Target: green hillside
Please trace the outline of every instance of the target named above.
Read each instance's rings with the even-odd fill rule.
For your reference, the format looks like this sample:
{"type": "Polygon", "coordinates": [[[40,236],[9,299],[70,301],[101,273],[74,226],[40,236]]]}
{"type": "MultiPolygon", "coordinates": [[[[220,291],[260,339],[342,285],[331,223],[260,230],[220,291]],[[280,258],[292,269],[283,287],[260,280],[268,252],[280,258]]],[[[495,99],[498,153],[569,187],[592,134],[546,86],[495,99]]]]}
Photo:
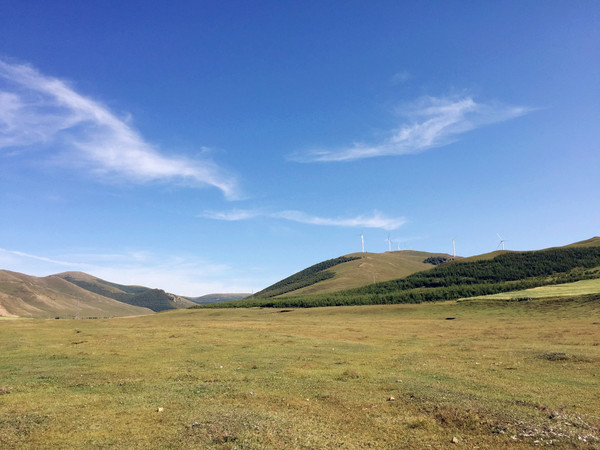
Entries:
{"type": "Polygon", "coordinates": [[[596,236],[595,237],[585,240],[577,242],[574,243],[566,246],[567,247],[588,247],[593,246],[595,247],[600,246],[600,237],[596,236]]]}
{"type": "MultiPolygon", "coordinates": [[[[506,254],[514,252],[510,250],[495,250],[495,251],[483,254],[462,258],[461,261],[466,262],[471,262],[483,260],[490,260],[500,255],[506,254]]],[[[541,250],[548,250],[565,248],[582,247],[600,247],[600,237],[594,237],[589,239],[558,247],[553,247],[546,249],[541,250]]]]}
{"type": "Polygon", "coordinates": [[[86,290],[57,276],[52,276],[40,278],[9,271],[0,270],[0,316],[13,317],[48,318],[60,317],[65,318],[82,317],[107,317],[152,314],[151,309],[127,304],[86,290]]]}
{"type": "Polygon", "coordinates": [[[319,263],[301,271],[255,294],[255,298],[283,297],[301,295],[327,293],[364,286],[375,282],[391,280],[434,267],[434,264],[424,262],[428,259],[451,258],[449,254],[433,253],[407,250],[382,253],[354,253],[319,263]]]}
{"type": "Polygon", "coordinates": [[[159,289],[153,289],[141,286],[130,286],[113,283],[103,280],[81,272],[64,272],[54,276],[61,278],[86,290],[127,304],[151,309],[153,311],[157,312],[171,309],[186,308],[194,305],[195,303],[187,299],[171,294],[159,289]]]}
{"type": "Polygon", "coordinates": [[[343,256],[337,258],[324,261],[309,267],[297,273],[278,282],[255,294],[253,297],[258,298],[268,298],[292,292],[296,292],[301,289],[307,287],[312,286],[322,281],[330,279],[334,277],[335,273],[330,269],[338,265],[361,258],[358,256],[343,256]]]}
{"type": "Polygon", "coordinates": [[[166,292],[160,289],[149,289],[145,291],[137,294],[134,294],[122,300],[125,303],[142,307],[146,307],[156,312],[174,309],[187,308],[196,304],[184,298],[166,292]]]}
{"type": "Polygon", "coordinates": [[[576,245],[537,251],[521,252],[501,252],[494,256],[486,255],[482,258],[450,261],[426,271],[418,272],[405,277],[385,282],[375,283],[358,288],[329,293],[283,297],[268,299],[251,298],[236,302],[224,303],[219,306],[245,307],[250,306],[292,307],[331,306],[365,304],[410,303],[445,300],[519,290],[540,286],[564,283],[587,279],[600,278],[600,245],[576,245]]]}

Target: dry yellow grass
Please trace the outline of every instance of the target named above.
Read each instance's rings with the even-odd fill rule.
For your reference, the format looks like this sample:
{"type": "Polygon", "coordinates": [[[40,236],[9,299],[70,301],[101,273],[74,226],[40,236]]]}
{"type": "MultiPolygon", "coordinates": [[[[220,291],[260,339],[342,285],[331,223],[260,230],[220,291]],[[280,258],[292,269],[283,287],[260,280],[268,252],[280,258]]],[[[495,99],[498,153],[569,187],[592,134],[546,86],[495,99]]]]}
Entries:
{"type": "Polygon", "coordinates": [[[418,251],[404,250],[381,253],[356,253],[345,256],[357,256],[359,259],[343,263],[327,269],[335,273],[335,277],[288,293],[281,296],[299,295],[332,292],[364,286],[376,282],[386,281],[404,277],[419,271],[430,269],[435,266],[423,262],[426,258],[434,256],[442,256],[449,257],[449,255],[440,253],[436,254],[418,251]]]}
{"type": "Polygon", "coordinates": [[[0,332],[0,448],[378,448],[447,448],[456,437],[456,448],[530,447],[536,442],[566,448],[600,446],[600,405],[596,399],[600,377],[600,308],[598,299],[574,298],[563,300],[453,302],[434,304],[324,308],[286,311],[268,309],[175,311],[142,317],[105,320],[4,320],[0,332]]]}

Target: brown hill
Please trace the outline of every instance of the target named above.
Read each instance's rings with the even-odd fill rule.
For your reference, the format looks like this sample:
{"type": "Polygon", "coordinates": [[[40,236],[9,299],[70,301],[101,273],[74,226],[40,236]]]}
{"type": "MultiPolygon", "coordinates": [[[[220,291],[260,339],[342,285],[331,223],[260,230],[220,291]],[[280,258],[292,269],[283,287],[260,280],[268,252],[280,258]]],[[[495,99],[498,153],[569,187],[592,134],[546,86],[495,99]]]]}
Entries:
{"type": "Polygon", "coordinates": [[[106,317],[148,314],[152,313],[151,309],[126,304],[113,299],[86,290],[57,276],[36,277],[0,269],[0,315],[11,317],[47,318],[60,317],[106,317]]]}
{"type": "Polygon", "coordinates": [[[127,304],[148,308],[155,312],[173,309],[186,308],[195,305],[195,303],[183,297],[168,293],[160,289],[152,289],[147,287],[134,285],[122,285],[106,281],[88,274],[81,272],[63,272],[54,276],[61,278],[86,290],[127,304]]]}

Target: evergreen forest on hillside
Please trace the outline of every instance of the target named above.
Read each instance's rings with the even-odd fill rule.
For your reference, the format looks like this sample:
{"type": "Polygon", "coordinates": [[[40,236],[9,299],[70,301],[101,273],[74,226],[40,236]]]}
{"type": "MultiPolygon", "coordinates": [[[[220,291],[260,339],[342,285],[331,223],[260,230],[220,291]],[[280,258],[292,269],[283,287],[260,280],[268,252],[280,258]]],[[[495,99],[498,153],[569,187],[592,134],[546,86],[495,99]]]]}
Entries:
{"type": "Polygon", "coordinates": [[[305,287],[310,286],[324,280],[329,279],[334,277],[334,273],[328,270],[326,270],[340,264],[358,259],[361,257],[344,256],[327,260],[309,267],[291,276],[286,278],[255,294],[250,298],[268,298],[273,297],[305,287]]]}
{"type": "MultiPolygon", "coordinates": [[[[279,298],[257,298],[257,296],[238,301],[205,306],[209,307],[308,307],[377,304],[416,303],[455,299],[525,289],[539,286],[570,282],[600,277],[600,247],[564,247],[531,252],[507,252],[490,259],[483,259],[472,261],[454,261],[443,264],[429,270],[416,273],[400,279],[372,284],[364,287],[325,294],[317,294],[279,298]]],[[[294,276],[280,282],[292,279],[294,276]]]]}

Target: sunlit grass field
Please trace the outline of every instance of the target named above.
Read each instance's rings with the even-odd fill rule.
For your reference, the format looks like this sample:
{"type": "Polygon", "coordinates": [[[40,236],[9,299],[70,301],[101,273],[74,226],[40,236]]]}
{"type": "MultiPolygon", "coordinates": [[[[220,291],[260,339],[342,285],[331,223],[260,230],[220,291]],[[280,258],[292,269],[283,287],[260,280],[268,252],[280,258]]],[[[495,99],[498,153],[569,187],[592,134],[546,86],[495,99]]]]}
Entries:
{"type": "Polygon", "coordinates": [[[524,290],[514,291],[478,297],[474,297],[480,299],[484,298],[489,299],[508,299],[531,298],[538,298],[561,297],[591,294],[600,292],[600,278],[585,280],[569,283],[542,286],[524,290]]]}
{"type": "Polygon", "coordinates": [[[142,317],[90,320],[10,320],[0,322],[0,448],[449,448],[516,448],[551,444],[558,448],[599,448],[600,440],[600,295],[524,301],[484,300],[414,305],[394,305],[283,310],[269,309],[181,310],[142,317]]]}

